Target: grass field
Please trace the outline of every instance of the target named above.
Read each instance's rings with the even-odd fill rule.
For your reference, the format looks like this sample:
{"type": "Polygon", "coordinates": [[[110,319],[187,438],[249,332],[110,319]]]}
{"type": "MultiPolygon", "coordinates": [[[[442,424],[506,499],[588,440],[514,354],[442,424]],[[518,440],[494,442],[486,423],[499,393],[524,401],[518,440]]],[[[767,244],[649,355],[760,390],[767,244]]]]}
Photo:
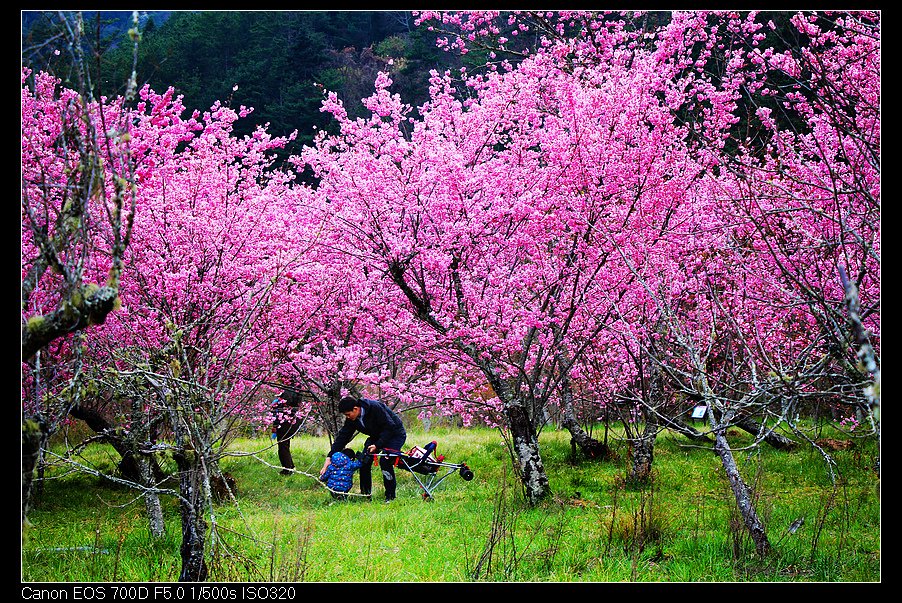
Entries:
{"type": "MultiPolygon", "coordinates": [[[[874,470],[878,444],[872,439],[854,439],[848,447],[829,451],[836,461],[834,482],[821,454],[807,447],[789,454],[763,446],[743,451],[752,437],[737,431],[731,438],[744,479],[755,488],[758,509],[774,551],[765,560],[758,557],[741,524],[717,456],[677,435],[664,432],[656,441],[653,484],[640,490],[623,484],[628,462],[626,446],[611,435],[609,443],[618,457],[605,461],[573,461],[568,432],[547,429],[540,434],[541,451],[554,496],[534,509],[524,505],[507,450],[497,430],[441,428],[409,431],[407,446],[435,441],[449,463],[467,463],[476,475],[471,482],[451,474],[427,502],[410,472],[398,471],[398,499],[384,505],[381,475],[374,469],[373,500],[358,497],[334,502],[316,478],[329,442],[326,438],[300,434],[291,441],[297,473],[280,476],[276,453],[265,436],[237,439],[221,467],[237,480],[237,501],[219,503],[209,519],[210,582],[881,582],[881,513],[879,477],[874,470]]],[[[26,582],[174,582],[179,574],[180,523],[174,498],[164,499],[167,534],[156,542],[149,537],[142,500],[132,491],[93,476],[50,468],[22,536],[22,580],[26,582]]],[[[99,445],[90,447],[81,462],[109,471],[118,459],[111,450],[99,445]]],[[[846,436],[825,432],[821,436],[845,441],[846,436]]],[[[359,449],[362,435],[350,443],[359,449]]]]}

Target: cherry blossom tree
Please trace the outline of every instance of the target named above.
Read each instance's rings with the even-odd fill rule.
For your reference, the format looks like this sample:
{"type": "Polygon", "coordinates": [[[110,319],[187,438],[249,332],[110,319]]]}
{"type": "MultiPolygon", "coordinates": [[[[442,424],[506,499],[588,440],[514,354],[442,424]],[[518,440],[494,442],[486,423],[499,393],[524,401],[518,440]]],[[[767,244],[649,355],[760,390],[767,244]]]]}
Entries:
{"type": "MultiPolygon", "coordinates": [[[[74,89],[61,88],[59,80],[43,73],[33,74],[29,69],[22,70],[21,287],[21,338],[23,397],[22,438],[22,522],[26,523],[31,497],[33,472],[40,462],[46,442],[70,409],[78,405],[78,388],[68,388],[60,406],[52,403],[41,374],[55,374],[60,380],[78,379],[80,364],[58,366],[41,352],[51,347],[78,349],[78,339],[70,337],[91,325],[101,324],[117,306],[125,255],[130,242],[136,198],[135,167],[136,159],[130,146],[131,130],[130,115],[137,88],[133,75],[122,98],[106,99],[91,81],[90,43],[83,38],[85,28],[80,14],[58,13],[59,35],[69,59],[74,89]]],[[[140,36],[136,13],[131,31],[135,57],[140,36]]]]}
{"type": "Polygon", "coordinates": [[[777,24],[754,13],[683,14],[673,21],[669,39],[704,41],[704,50],[693,56],[687,51],[669,51],[662,70],[670,74],[676,90],[692,89],[691,101],[675,106],[682,114],[696,116],[699,153],[710,154],[722,172],[719,214],[730,233],[728,243],[738,254],[732,268],[742,275],[746,299],[770,300],[756,303],[759,319],[738,326],[743,333],[739,338],[756,362],[758,373],[748,379],[759,409],[775,412],[799,437],[810,441],[793,423],[806,400],[825,400],[850,412],[867,407],[864,393],[875,373],[856,361],[852,331],[845,316],[839,270],[854,265],[855,283],[864,283],[864,315],[868,316],[867,338],[879,347],[879,307],[880,241],[879,14],[864,11],[852,13],[797,13],[777,24]],[[776,333],[753,329],[753,324],[782,326],[776,333]],[[772,406],[778,397],[785,402],[772,406]]]}

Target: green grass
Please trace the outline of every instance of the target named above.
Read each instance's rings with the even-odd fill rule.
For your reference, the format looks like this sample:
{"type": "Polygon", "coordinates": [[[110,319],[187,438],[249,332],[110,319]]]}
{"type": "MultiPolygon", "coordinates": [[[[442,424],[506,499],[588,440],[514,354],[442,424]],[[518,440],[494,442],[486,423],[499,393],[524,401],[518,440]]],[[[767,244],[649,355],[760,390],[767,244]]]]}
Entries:
{"type": "MultiPolygon", "coordinates": [[[[624,486],[628,450],[613,440],[616,459],[600,462],[572,460],[568,432],[545,430],[539,440],[554,497],[536,508],[525,506],[499,433],[489,429],[410,431],[408,446],[438,440],[438,450],[451,463],[467,462],[476,475],[471,482],[452,474],[437,489],[433,500],[425,501],[412,475],[398,470],[398,498],[390,506],[382,503],[383,488],[378,470],[374,470],[374,498],[334,502],[316,478],[328,440],[304,434],[291,440],[297,474],[280,476],[275,451],[263,437],[237,440],[229,450],[259,454],[226,458],[221,467],[237,480],[237,503],[217,504],[209,544],[211,582],[239,582],[498,582],[880,582],[880,482],[871,467],[877,453],[874,441],[856,440],[850,449],[835,451],[837,482],[833,483],[820,455],[808,448],[789,454],[764,446],[756,451],[735,453],[745,480],[755,488],[758,514],[765,523],[774,552],[761,560],[741,526],[717,456],[667,432],[656,440],[653,484],[642,489],[624,486]],[[805,523],[792,535],[786,530],[800,516],[805,523]]],[[[22,578],[26,582],[95,581],[164,582],[179,578],[180,523],[173,498],[164,499],[167,535],[155,542],[148,533],[142,501],[131,491],[90,476],[50,470],[23,533],[22,578]]],[[[82,460],[110,470],[116,458],[97,445],[82,460]]],[[[751,441],[739,432],[731,440],[737,449],[751,441]]]]}

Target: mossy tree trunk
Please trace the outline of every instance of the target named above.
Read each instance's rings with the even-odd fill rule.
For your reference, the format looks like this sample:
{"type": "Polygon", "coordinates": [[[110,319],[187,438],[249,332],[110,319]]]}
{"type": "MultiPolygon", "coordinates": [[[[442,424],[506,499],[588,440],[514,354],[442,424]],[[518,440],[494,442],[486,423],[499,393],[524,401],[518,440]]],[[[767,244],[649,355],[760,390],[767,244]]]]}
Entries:
{"type": "Polygon", "coordinates": [[[194,582],[207,580],[208,569],[205,557],[207,524],[204,518],[207,505],[207,498],[204,493],[204,476],[202,463],[198,463],[198,456],[193,450],[179,452],[174,455],[179,472],[179,504],[182,532],[180,551],[182,566],[178,580],[194,582]]]}
{"type": "MultiPolygon", "coordinates": [[[[755,545],[756,551],[762,558],[770,552],[771,547],[763,524],[757,514],[754,501],[754,495],[751,489],[742,478],[726,436],[728,427],[733,416],[733,412],[729,410],[721,413],[719,417],[715,417],[716,413],[708,411],[708,417],[709,423],[715,439],[714,450],[720,459],[744,524],[755,545]]],[[[709,409],[713,408],[715,401],[712,396],[706,396],[704,400],[709,409]]]]}
{"type": "Polygon", "coordinates": [[[21,453],[22,488],[21,525],[25,525],[27,521],[27,516],[31,506],[33,489],[33,481],[35,470],[40,462],[42,452],[48,438],[42,419],[38,416],[23,420],[22,425],[21,453]]]}
{"type": "Polygon", "coordinates": [[[205,454],[207,439],[201,429],[197,429],[197,415],[194,411],[194,405],[190,400],[174,399],[177,394],[170,394],[166,396],[172,420],[175,450],[174,457],[177,466],[179,479],[179,508],[182,532],[180,551],[182,566],[178,581],[189,581],[194,582],[207,580],[208,568],[205,557],[206,549],[207,525],[205,514],[212,506],[209,482],[208,464],[209,456],[205,454]]]}
{"type": "Polygon", "coordinates": [[[645,484],[651,481],[654,456],[654,449],[657,434],[660,428],[659,414],[659,408],[663,407],[664,399],[664,380],[660,368],[653,358],[649,358],[647,373],[649,378],[645,379],[643,368],[647,364],[639,363],[642,392],[642,398],[640,406],[644,426],[642,432],[630,442],[630,448],[631,466],[627,476],[627,482],[635,484],[645,484]]]}
{"type": "Polygon", "coordinates": [[[517,401],[512,401],[505,404],[505,412],[513,444],[513,450],[527,502],[531,505],[535,505],[551,495],[549,482],[540,453],[538,437],[525,409],[523,404],[517,401]]]}

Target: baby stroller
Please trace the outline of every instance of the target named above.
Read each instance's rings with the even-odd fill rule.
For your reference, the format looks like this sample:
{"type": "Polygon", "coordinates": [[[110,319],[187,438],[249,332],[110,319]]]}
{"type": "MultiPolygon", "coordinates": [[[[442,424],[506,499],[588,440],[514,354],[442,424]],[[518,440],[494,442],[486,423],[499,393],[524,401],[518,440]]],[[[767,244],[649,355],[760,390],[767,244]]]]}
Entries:
{"type": "Polygon", "coordinates": [[[457,464],[446,462],[443,455],[434,455],[437,445],[435,440],[423,447],[415,446],[407,453],[390,449],[383,449],[371,455],[362,452],[361,456],[372,456],[375,464],[380,457],[394,459],[395,466],[411,473],[422,490],[422,496],[424,500],[432,500],[432,494],[441,482],[457,471],[466,482],[472,480],[474,475],[471,469],[464,463],[457,464]]]}

